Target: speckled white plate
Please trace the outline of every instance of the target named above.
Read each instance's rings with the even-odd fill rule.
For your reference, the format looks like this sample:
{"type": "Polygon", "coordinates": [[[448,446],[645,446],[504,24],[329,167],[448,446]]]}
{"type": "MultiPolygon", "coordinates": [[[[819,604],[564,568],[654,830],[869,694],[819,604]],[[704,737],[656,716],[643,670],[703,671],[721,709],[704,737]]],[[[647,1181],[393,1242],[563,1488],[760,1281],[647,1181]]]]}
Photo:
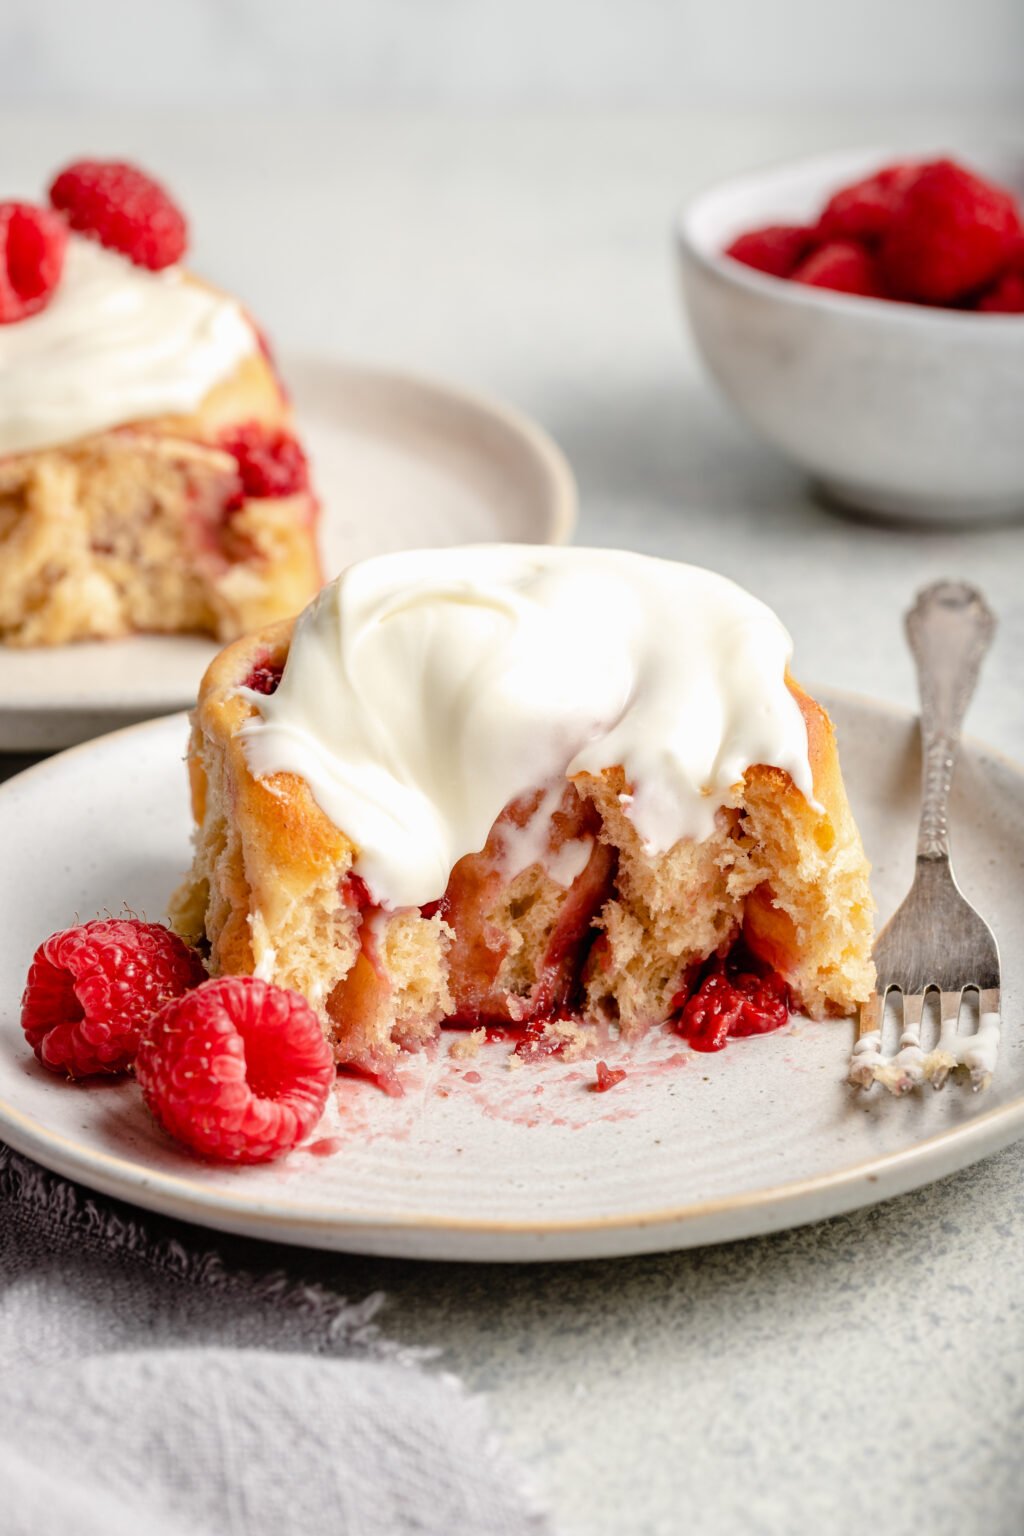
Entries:
{"type": "MultiPolygon", "coordinates": [[[[285,361],[284,369],[323,505],[322,544],[325,571],[330,578],[354,560],[402,548],[435,547],[482,541],[561,543],[569,538],[576,516],[576,484],[562,453],[537,425],[497,404],[442,384],[379,370],[309,359],[285,361]]],[[[131,723],[189,706],[216,645],[199,637],[150,636],[23,651],[0,647],[0,751],[52,750],[131,723]]]]}
{"type": "MultiPolygon", "coordinates": [[[[1024,923],[1020,898],[1024,860],[1024,771],[976,746],[968,746],[953,797],[954,844],[963,886],[994,925],[1005,961],[1004,1037],[998,1074],[988,1092],[975,1096],[959,1086],[905,1100],[848,1090],[843,1079],[854,1025],[798,1021],[777,1034],[732,1043],[718,1056],[694,1055],[674,1036],[659,1031],[634,1053],[615,1048],[606,1057],[629,1075],[606,1095],[590,1092],[594,1063],[543,1062],[509,1070],[505,1049],[494,1046],[472,1061],[410,1059],[404,1098],[393,1100],[368,1084],[342,1079],[312,1151],[298,1150],[278,1166],[228,1170],[200,1163],[172,1145],[149,1119],[133,1082],[87,1087],[61,1082],[37,1066],[17,1026],[19,997],[31,952],[42,937],[74,919],[124,905],[156,918],[186,863],[189,828],[182,757],[187,727],[180,715],[123,731],[47,761],[0,788],[0,840],[7,876],[0,894],[0,1136],[42,1164],[113,1196],[216,1228],[319,1247],[412,1257],[483,1260],[565,1259],[627,1254],[721,1241],[807,1222],[892,1196],[961,1168],[1024,1133],[1024,1052],[1019,1031],[1024,923]]],[[[911,718],[864,699],[826,696],[836,720],[849,789],[875,868],[875,887],[883,917],[893,909],[910,877],[919,762],[911,718]]]]}

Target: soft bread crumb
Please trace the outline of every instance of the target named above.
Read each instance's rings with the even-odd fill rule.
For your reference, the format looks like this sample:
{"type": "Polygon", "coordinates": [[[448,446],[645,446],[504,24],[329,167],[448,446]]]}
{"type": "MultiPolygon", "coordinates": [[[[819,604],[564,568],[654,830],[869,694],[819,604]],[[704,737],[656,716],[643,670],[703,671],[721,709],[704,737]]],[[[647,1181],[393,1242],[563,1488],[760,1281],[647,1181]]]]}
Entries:
{"type": "Polygon", "coordinates": [[[589,1054],[596,1043],[596,1028],[571,1019],[557,1019],[547,1022],[543,1027],[542,1038],[557,1042],[561,1047],[558,1054],[563,1062],[570,1063],[580,1060],[589,1054]]]}
{"type": "Polygon", "coordinates": [[[320,586],[315,538],[316,504],[311,494],[246,499],[225,518],[225,506],[239,494],[236,460],[214,445],[224,427],[255,419],[286,428],[291,415],[278,383],[263,358],[255,354],[208,396],[196,417],[116,428],[66,445],[6,457],[0,463],[0,643],[13,646],[49,645],[142,632],[207,632],[225,641],[296,613],[320,586]]]}
{"type": "Polygon", "coordinates": [[[455,1036],[448,1048],[448,1056],[457,1060],[466,1060],[471,1059],[477,1055],[486,1038],[486,1030],[481,1027],[466,1033],[461,1033],[455,1036]]]}

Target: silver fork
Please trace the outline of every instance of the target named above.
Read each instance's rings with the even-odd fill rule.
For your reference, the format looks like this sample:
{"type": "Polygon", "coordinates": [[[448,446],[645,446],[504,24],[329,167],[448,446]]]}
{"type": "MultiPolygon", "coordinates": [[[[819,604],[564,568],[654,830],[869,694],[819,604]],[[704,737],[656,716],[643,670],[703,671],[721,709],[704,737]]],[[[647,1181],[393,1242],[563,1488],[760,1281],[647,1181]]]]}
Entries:
{"type": "Polygon", "coordinates": [[[995,1066],[999,1042],[1000,970],[996,939],[987,924],[959,891],[950,860],[947,812],[962,722],[995,628],[995,619],[980,592],[965,583],[941,581],[921,591],[906,618],[906,633],[917,667],[921,703],[922,801],[914,880],[910,892],[876,939],[874,954],[878,975],[876,990],[862,1010],[858,1037],[850,1060],[849,1082],[866,1089],[876,1080],[898,1095],[927,1082],[940,1089],[953,1069],[965,1069],[975,1090],[987,1086],[995,1066]],[[927,994],[938,994],[940,1028],[934,1046],[922,1050],[921,1034],[927,994]],[[893,1004],[903,1005],[899,1050],[888,1056],[883,1052],[883,1027],[893,1004]],[[959,1033],[960,1008],[970,993],[977,994],[978,1023],[974,1031],[959,1033]]]}

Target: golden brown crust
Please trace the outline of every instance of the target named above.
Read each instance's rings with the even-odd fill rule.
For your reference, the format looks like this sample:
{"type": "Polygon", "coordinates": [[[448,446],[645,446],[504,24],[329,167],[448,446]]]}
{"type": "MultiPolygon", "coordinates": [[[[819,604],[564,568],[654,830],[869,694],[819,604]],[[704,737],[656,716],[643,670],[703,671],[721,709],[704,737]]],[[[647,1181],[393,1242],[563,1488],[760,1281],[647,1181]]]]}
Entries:
{"type": "MultiPolygon", "coordinates": [[[[815,797],[829,814],[847,805],[833,723],[824,708],[805,691],[788,673],[787,686],[799,705],[807,733],[809,763],[811,770],[815,797]]],[[[780,770],[771,770],[779,776],[780,770]]]]}
{"type": "Polygon", "coordinates": [[[226,757],[232,791],[234,816],[246,828],[247,867],[266,872],[267,882],[277,881],[287,893],[298,892],[326,871],[351,865],[355,845],[322,813],[303,778],[282,772],[257,781],[251,774],[238,733],[243,723],[257,712],[254,704],[237,690],[257,666],[284,666],[295,620],[287,620],[230,644],[211,663],[202,679],[195,716],[195,731],[202,742],[226,757]]]}

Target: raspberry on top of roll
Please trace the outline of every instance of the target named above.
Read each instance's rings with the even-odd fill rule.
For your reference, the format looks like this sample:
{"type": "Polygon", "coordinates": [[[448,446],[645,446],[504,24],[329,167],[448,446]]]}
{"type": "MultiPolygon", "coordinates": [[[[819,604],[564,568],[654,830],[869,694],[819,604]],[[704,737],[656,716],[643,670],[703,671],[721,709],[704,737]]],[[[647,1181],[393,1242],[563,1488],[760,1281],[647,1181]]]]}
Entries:
{"type": "Polygon", "coordinates": [[[850,1013],[871,989],[872,910],[867,865],[844,790],[830,720],[789,675],[790,638],[771,610],[725,578],[693,567],[620,551],[482,546],[382,556],[351,567],[298,618],[228,647],[206,673],[194,719],[190,764],[197,829],[194,869],[173,904],[178,930],[207,947],[214,972],[254,973],[303,993],[319,1011],[339,1060],[384,1076],[400,1050],[424,1045],[445,1025],[506,1030],[530,1047],[585,1048],[590,1029],[611,1027],[626,1037],[667,1023],[705,1050],[784,1022],[789,1002],[815,1015],[850,1013]]]}
{"type": "Polygon", "coordinates": [[[303,453],[293,434],[290,407],[259,332],[238,301],[191,276],[179,263],[188,243],[185,219],[165,189],[144,173],[121,162],[79,161],[58,174],[50,190],[51,207],[0,202],[0,643],[38,645],[140,632],[209,632],[224,640],[298,611],[318,588],[317,510],[303,453]]]}

